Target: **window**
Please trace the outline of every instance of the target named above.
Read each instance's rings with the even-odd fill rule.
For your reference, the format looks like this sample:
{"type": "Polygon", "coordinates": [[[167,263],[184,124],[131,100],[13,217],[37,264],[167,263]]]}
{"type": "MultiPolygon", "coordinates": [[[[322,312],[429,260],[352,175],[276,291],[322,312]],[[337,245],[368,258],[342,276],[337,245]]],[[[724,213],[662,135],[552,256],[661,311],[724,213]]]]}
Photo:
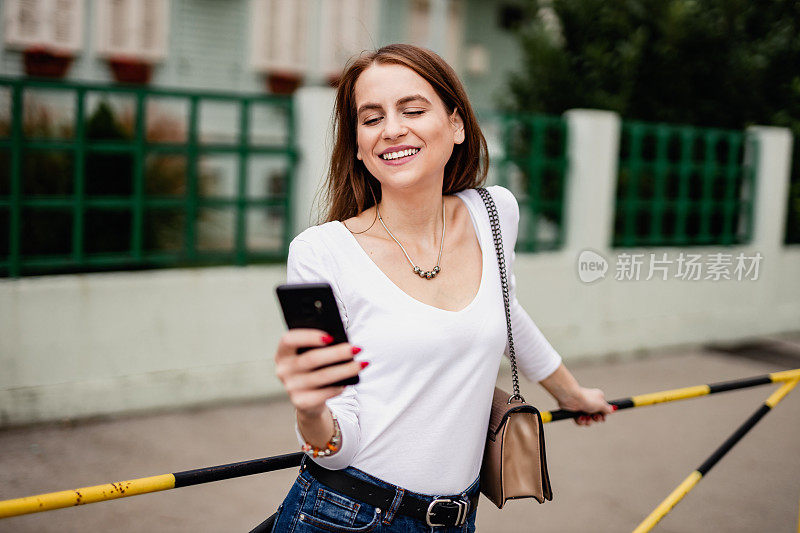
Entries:
{"type": "Polygon", "coordinates": [[[169,0],[97,0],[95,25],[98,53],[102,56],[123,56],[154,61],[165,59],[167,52],[167,30],[169,26],[169,0]]]}
{"type": "Polygon", "coordinates": [[[372,0],[323,0],[321,20],[326,21],[322,28],[320,43],[320,55],[322,69],[327,76],[337,76],[341,74],[346,61],[352,56],[364,50],[375,48],[378,4],[372,0]]]}
{"type": "Polygon", "coordinates": [[[407,34],[408,42],[420,46],[432,48],[452,66],[456,69],[459,62],[459,52],[463,38],[462,32],[463,26],[463,12],[462,0],[411,0],[407,34]],[[439,17],[435,12],[439,10],[439,17]]]}
{"type": "Polygon", "coordinates": [[[252,0],[252,14],[253,18],[252,35],[252,51],[251,60],[255,69],[261,71],[277,71],[302,74],[308,69],[307,46],[310,4],[309,0],[252,0]]]}
{"type": "Polygon", "coordinates": [[[5,0],[5,44],[11,48],[22,49],[33,46],[44,46],[59,51],[73,53],[82,49],[83,18],[84,0],[5,0]]]}

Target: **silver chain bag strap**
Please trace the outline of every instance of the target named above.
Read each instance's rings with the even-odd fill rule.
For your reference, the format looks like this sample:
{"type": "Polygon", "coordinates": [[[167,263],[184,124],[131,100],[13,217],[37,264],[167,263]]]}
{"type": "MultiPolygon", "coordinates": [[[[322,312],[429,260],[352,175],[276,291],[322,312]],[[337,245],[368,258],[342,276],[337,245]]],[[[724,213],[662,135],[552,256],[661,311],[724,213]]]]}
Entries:
{"type": "Polygon", "coordinates": [[[540,503],[553,498],[546,462],[544,432],[540,413],[534,406],[527,404],[520,394],[518,374],[512,332],[508,279],[498,213],[493,198],[484,187],[475,188],[486,206],[493,235],[503,295],[507,330],[509,357],[512,369],[513,395],[495,387],[480,477],[480,491],[500,509],[508,499],[534,498],[540,503]]]}

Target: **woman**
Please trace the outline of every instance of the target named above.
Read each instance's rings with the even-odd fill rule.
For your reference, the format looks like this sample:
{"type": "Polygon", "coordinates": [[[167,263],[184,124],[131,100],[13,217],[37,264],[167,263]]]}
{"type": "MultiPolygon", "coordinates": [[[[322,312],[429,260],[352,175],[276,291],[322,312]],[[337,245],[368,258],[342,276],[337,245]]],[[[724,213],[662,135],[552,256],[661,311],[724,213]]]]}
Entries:
{"type": "MultiPolygon", "coordinates": [[[[338,88],[335,115],[335,142],[327,184],[329,210],[326,223],[307,229],[291,242],[288,260],[288,283],[326,281],[332,285],[351,343],[330,346],[326,332],[299,328],[284,333],[275,356],[277,372],[297,410],[297,438],[307,453],[296,482],[279,509],[275,531],[474,531],[479,473],[493,390],[507,336],[499,275],[488,216],[475,187],[484,182],[487,162],[486,144],[462,86],[453,70],[434,52],[408,45],[391,45],[359,57],[346,68],[338,88]],[[448,497],[470,503],[465,522],[456,512],[460,504],[436,498],[448,497]],[[358,374],[361,382],[349,387],[325,386],[358,374]],[[297,357],[298,347],[316,347],[297,357]]],[[[528,379],[539,381],[563,408],[596,414],[576,421],[582,426],[601,420],[612,410],[600,390],[581,388],[516,299],[511,276],[512,317],[519,369],[528,379]]],[[[517,202],[509,191],[497,186],[488,188],[497,205],[509,265],[512,269],[519,216],[517,202]]]]}

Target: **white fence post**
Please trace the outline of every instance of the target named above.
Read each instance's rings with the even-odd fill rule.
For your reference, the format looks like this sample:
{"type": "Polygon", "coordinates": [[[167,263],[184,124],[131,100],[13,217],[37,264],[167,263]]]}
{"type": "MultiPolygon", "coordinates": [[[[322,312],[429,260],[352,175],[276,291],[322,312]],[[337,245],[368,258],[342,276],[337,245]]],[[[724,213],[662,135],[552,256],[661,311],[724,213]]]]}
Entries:
{"type": "Polygon", "coordinates": [[[310,226],[316,224],[317,213],[313,211],[315,197],[325,178],[332,148],[332,120],[335,98],[335,90],[327,87],[311,87],[299,87],[294,96],[296,144],[299,153],[299,157],[292,185],[293,197],[292,201],[293,217],[293,237],[310,226]]]}
{"type": "MultiPolygon", "coordinates": [[[[754,126],[747,129],[747,134],[756,138],[756,153],[749,152],[751,145],[747,144],[747,159],[752,161],[755,155],[755,183],[753,217],[753,232],[752,245],[754,249],[763,252],[777,252],[783,245],[785,234],[793,138],[790,130],[785,128],[761,126],[754,126]]],[[[765,261],[769,261],[769,257],[765,257],[765,261]]]]}
{"type": "Polygon", "coordinates": [[[564,251],[576,257],[579,250],[590,248],[602,253],[610,249],[612,244],[620,133],[620,118],[615,112],[581,109],[568,110],[564,115],[568,126],[568,158],[569,162],[565,203],[565,215],[566,233],[564,251]]]}

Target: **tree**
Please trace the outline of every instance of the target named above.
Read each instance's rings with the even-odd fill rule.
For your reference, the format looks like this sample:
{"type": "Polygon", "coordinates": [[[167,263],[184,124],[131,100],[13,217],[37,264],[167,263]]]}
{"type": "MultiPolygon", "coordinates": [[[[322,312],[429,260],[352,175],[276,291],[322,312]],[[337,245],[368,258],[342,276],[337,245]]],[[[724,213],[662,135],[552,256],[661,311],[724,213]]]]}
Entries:
{"type": "MultiPolygon", "coordinates": [[[[520,71],[509,78],[511,100],[507,105],[514,110],[557,113],[573,108],[593,108],[613,110],[627,119],[688,124],[699,126],[741,129],[756,123],[788,127],[800,138],[800,3],[795,0],[629,0],[610,2],[603,0],[527,0],[528,22],[518,31],[523,58],[520,71]]],[[[800,242],[800,143],[794,142],[793,175],[786,242],[800,242]]]]}

